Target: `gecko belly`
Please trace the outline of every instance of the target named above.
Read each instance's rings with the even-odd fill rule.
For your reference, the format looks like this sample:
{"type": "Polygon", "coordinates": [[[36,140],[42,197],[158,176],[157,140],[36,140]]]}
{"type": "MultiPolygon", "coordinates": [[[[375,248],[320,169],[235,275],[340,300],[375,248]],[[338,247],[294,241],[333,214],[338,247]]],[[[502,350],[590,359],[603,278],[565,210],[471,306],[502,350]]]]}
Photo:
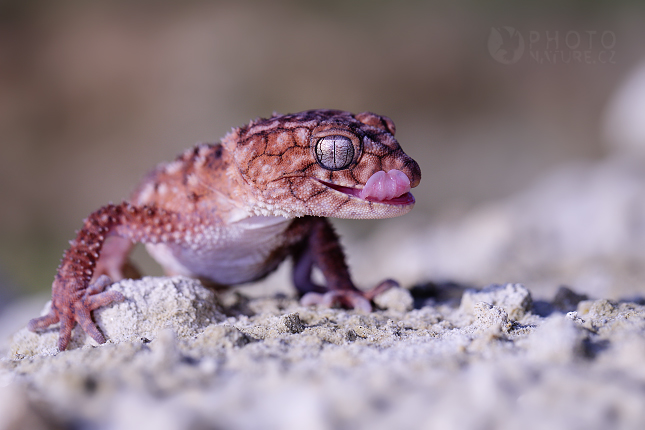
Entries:
{"type": "Polygon", "coordinates": [[[287,241],[284,233],[293,221],[283,217],[272,217],[254,216],[232,224],[226,227],[201,226],[197,232],[182,242],[169,244],[146,244],[146,248],[151,256],[170,274],[205,278],[222,285],[232,285],[254,281],[273,271],[287,255],[287,241]]]}

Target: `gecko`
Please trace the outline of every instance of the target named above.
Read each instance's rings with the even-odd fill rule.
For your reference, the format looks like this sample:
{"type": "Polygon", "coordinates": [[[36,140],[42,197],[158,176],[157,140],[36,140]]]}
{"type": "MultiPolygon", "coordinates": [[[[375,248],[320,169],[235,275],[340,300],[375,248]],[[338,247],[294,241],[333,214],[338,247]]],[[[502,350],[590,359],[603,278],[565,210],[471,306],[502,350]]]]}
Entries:
{"type": "Polygon", "coordinates": [[[416,203],[410,189],[420,184],[420,166],[403,151],[394,136],[396,129],[390,118],[369,112],[354,114],[339,110],[311,110],[298,113],[259,118],[242,127],[234,128],[218,143],[198,145],[186,151],[171,162],[159,165],[145,177],[126,202],[105,205],[89,215],[65,252],[53,281],[51,306],[48,313],[29,322],[28,329],[36,332],[60,321],[58,349],[66,350],[76,323],[100,345],[107,340],[90,317],[93,310],[126,299],[120,292],[105,290],[110,284],[127,276],[132,266],[128,256],[134,244],[141,242],[168,275],[182,275],[206,280],[215,285],[227,286],[259,280],[273,271],[289,256],[293,259],[292,279],[304,305],[344,306],[370,312],[372,298],[398,283],[387,279],[369,291],[359,290],[352,281],[338,237],[327,218],[376,219],[395,217],[408,213],[416,203]],[[325,281],[323,286],[311,280],[314,266],[322,272],[325,281]]]}

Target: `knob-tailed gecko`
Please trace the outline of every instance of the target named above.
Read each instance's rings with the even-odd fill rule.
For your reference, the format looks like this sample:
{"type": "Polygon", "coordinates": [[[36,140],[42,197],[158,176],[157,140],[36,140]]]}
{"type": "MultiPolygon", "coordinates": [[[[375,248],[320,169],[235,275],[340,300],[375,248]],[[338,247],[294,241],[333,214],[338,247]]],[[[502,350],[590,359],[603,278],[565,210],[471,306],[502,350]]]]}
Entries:
{"type": "Polygon", "coordinates": [[[128,255],[134,243],[142,241],[168,274],[201,278],[217,284],[230,285],[258,280],[274,270],[288,255],[294,259],[293,281],[305,304],[341,305],[370,311],[370,299],[396,283],[388,279],[368,292],[359,291],[352,282],[338,238],[326,217],[369,219],[394,217],[410,212],[415,201],[409,190],[419,184],[421,173],[418,164],[403,151],[394,137],[395,125],[389,118],[368,112],[357,114],[335,110],[313,110],[258,120],[229,132],[218,144],[201,144],[185,152],[172,162],[160,165],[145,178],[127,202],[106,205],[88,216],[62,259],[52,286],[52,301],[49,313],[28,323],[29,330],[38,330],[60,321],[58,349],[65,350],[76,322],[98,343],[105,343],[105,338],[92,320],[90,311],[124,298],[121,293],[104,289],[115,280],[122,279],[129,264],[128,255]],[[311,278],[314,265],[324,274],[326,285],[316,285],[311,278]]]}

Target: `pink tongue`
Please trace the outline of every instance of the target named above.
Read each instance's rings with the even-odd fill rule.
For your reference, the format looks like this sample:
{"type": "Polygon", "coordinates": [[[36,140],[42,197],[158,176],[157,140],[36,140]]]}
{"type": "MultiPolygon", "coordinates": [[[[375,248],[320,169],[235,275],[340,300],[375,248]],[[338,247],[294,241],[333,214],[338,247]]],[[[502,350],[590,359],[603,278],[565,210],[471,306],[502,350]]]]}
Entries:
{"type": "Polygon", "coordinates": [[[390,200],[403,195],[411,190],[410,181],[406,174],[396,169],[393,169],[387,172],[383,171],[377,172],[370,177],[359,195],[360,198],[375,201],[381,201],[390,200]]]}

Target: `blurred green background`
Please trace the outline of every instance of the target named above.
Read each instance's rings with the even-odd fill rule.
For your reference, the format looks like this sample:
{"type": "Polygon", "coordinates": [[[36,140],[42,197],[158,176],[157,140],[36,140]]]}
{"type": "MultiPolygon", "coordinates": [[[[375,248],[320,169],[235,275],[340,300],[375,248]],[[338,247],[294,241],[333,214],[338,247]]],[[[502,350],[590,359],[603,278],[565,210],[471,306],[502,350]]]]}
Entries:
{"type": "MultiPolygon", "coordinates": [[[[570,160],[600,158],[606,152],[600,128],[607,101],[632,67],[645,57],[645,10],[639,2],[568,1],[553,2],[305,1],[248,2],[166,1],[0,1],[0,279],[0,300],[50,288],[58,261],[84,216],[109,201],[122,201],[150,168],[200,141],[214,141],[255,117],[318,108],[333,108],[358,112],[368,110],[392,117],[397,126],[397,137],[404,149],[421,164],[424,179],[416,192],[418,205],[410,216],[429,221],[518,191],[544,172],[570,160]],[[615,36],[613,63],[538,63],[528,54],[530,31],[543,35],[611,31],[615,36]],[[526,52],[515,64],[503,64],[492,58],[488,45],[491,29],[509,25],[524,35],[526,52]]],[[[383,228],[388,222],[356,223],[358,229],[383,228]]],[[[595,55],[603,48],[595,38],[588,49],[595,55]]]]}

